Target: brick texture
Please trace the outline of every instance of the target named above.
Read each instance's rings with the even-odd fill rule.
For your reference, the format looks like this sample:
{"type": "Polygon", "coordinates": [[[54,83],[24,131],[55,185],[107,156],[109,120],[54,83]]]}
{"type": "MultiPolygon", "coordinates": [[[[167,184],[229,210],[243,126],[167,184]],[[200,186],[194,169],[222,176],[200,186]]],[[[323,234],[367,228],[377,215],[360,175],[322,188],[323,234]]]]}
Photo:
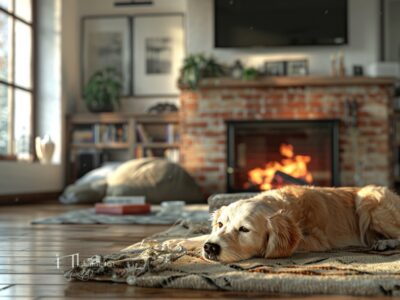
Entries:
{"type": "Polygon", "coordinates": [[[226,191],[226,131],[225,120],[305,120],[337,119],[341,120],[340,129],[340,173],[341,185],[350,186],[371,184],[390,185],[391,175],[390,118],[392,92],[388,86],[366,85],[364,86],[346,86],[270,88],[241,88],[201,89],[197,91],[182,90],[180,98],[181,110],[180,116],[182,164],[197,181],[207,194],[226,191]],[[346,100],[358,101],[358,123],[356,128],[347,125],[346,100]]]}

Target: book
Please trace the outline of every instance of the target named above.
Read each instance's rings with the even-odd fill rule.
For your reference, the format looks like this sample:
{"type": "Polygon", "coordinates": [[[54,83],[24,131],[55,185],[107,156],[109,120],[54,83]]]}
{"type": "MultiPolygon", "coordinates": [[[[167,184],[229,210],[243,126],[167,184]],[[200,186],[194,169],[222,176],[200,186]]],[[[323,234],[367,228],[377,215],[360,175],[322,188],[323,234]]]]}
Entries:
{"type": "Polygon", "coordinates": [[[124,204],[141,205],[146,204],[145,199],[146,201],[146,197],[144,196],[107,196],[103,199],[103,203],[110,204],[124,204]]]}
{"type": "Polygon", "coordinates": [[[175,141],[175,129],[173,124],[168,124],[166,128],[167,128],[166,137],[166,142],[169,143],[174,143],[175,141]]]}
{"type": "Polygon", "coordinates": [[[142,124],[138,124],[137,127],[137,131],[140,139],[142,143],[149,143],[150,141],[149,137],[148,136],[146,131],[145,130],[143,125],[142,124]]]}
{"type": "Polygon", "coordinates": [[[94,138],[93,133],[91,129],[77,129],[73,132],[72,137],[72,139],[73,143],[77,144],[82,143],[90,143],[94,142],[94,138]]]}
{"type": "Polygon", "coordinates": [[[97,203],[95,206],[95,210],[96,214],[108,214],[117,215],[142,214],[146,214],[150,213],[151,209],[151,205],[149,204],[136,205],[120,204],[115,204],[97,203]]]}

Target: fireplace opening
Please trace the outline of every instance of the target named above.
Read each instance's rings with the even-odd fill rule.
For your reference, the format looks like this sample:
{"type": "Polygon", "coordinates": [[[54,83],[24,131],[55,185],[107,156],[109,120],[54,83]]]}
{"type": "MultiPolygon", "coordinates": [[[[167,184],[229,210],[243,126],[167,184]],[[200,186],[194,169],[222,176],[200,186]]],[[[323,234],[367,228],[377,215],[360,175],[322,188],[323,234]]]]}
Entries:
{"type": "Polygon", "coordinates": [[[226,121],[228,138],[227,155],[227,192],[236,192],[260,191],[278,188],[288,184],[323,186],[339,186],[339,143],[338,130],[339,122],[335,120],[301,121],[293,121],[226,121]]]}

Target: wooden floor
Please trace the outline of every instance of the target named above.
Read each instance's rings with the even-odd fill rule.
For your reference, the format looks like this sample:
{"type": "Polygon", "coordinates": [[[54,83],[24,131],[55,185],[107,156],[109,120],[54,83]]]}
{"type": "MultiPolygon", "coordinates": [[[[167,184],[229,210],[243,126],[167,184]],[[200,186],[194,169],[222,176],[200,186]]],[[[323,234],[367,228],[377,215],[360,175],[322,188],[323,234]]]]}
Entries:
{"type": "MultiPolygon", "coordinates": [[[[62,272],[56,268],[56,257],[80,252],[81,259],[97,253],[111,253],[166,228],[162,226],[105,225],[30,225],[31,221],[40,218],[61,213],[78,207],[48,204],[39,205],[0,206],[0,300],[17,299],[143,299],[185,299],[202,298],[225,299],[278,298],[273,296],[245,293],[239,293],[189,290],[151,289],[137,288],[124,284],[117,284],[105,282],[69,282],[64,279],[62,272]]],[[[312,298],[323,298],[335,300],[350,299],[361,299],[363,298],[339,297],[321,297],[316,296],[312,298]]],[[[290,297],[279,297],[282,299],[290,297]]]]}

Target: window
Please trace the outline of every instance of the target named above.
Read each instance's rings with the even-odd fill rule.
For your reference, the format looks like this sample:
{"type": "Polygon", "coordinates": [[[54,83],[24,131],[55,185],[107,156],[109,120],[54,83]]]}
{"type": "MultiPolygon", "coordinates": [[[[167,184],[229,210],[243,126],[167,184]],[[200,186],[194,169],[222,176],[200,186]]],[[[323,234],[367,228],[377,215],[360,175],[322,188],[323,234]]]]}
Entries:
{"type": "Polygon", "coordinates": [[[30,159],[33,147],[33,105],[34,97],[33,74],[33,9],[32,0],[0,0],[0,156],[7,157],[15,156],[21,159],[30,159]]]}

